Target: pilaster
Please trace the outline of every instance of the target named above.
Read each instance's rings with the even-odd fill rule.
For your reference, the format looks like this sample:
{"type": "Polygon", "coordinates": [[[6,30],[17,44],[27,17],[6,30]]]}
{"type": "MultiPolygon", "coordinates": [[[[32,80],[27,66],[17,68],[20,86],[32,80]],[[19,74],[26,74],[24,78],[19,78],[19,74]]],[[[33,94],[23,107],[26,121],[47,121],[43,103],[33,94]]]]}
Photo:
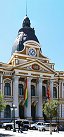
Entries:
{"type": "Polygon", "coordinates": [[[13,103],[17,108],[17,110],[15,112],[15,116],[18,117],[19,117],[19,106],[18,102],[19,104],[18,97],[18,81],[19,77],[18,76],[14,76],[13,81],[13,103]]]}
{"type": "Polygon", "coordinates": [[[50,92],[51,96],[50,94],[52,100],[53,98],[53,81],[54,80],[50,79],[50,92]]]}
{"type": "Polygon", "coordinates": [[[3,92],[3,75],[1,75],[1,84],[0,82],[1,93],[3,92]]]}
{"type": "Polygon", "coordinates": [[[39,78],[37,85],[37,89],[38,101],[37,105],[36,116],[40,118],[42,117],[42,78],[39,78]]]}

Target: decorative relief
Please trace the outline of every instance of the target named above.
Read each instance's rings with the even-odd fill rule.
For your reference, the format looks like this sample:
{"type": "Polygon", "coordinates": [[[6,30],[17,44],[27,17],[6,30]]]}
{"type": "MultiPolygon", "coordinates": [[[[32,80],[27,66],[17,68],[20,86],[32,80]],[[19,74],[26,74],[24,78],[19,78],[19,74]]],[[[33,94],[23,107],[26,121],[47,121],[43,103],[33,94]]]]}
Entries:
{"type": "Polygon", "coordinates": [[[12,72],[4,72],[4,75],[12,75],[12,72]]]}
{"type": "Polygon", "coordinates": [[[33,64],[32,67],[33,70],[40,70],[40,66],[37,64],[33,64]]]}
{"type": "Polygon", "coordinates": [[[49,72],[47,70],[41,67],[37,64],[32,64],[32,65],[25,67],[24,68],[24,69],[29,70],[36,70],[37,71],[38,70],[42,72],[49,72]]]}
{"type": "Polygon", "coordinates": [[[32,70],[32,66],[27,66],[29,67],[23,67],[28,70],[32,70]]]}

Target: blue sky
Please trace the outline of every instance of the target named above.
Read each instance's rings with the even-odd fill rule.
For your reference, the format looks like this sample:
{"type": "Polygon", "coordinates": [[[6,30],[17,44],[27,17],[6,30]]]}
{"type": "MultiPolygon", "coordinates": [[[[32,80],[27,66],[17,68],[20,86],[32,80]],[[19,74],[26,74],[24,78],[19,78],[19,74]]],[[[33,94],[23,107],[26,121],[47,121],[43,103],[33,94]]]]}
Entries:
{"type": "MultiPolygon", "coordinates": [[[[36,34],[38,38],[41,45],[42,51],[43,54],[49,58],[51,62],[55,63],[55,70],[59,70],[64,71],[64,0],[27,0],[27,12],[29,19],[30,17],[31,22],[31,26],[34,27],[35,31],[36,34]]],[[[18,30],[21,28],[23,19],[25,17],[26,13],[26,0],[0,0],[0,62],[2,62],[7,63],[11,56],[12,47],[14,43],[16,37],[18,33],[18,30]]]]}

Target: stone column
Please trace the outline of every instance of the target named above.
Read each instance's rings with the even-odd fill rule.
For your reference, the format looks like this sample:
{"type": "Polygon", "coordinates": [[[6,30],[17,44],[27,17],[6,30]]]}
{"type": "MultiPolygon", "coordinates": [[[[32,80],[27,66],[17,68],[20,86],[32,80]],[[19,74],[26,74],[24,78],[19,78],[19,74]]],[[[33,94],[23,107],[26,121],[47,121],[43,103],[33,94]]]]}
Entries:
{"type": "Polygon", "coordinates": [[[64,118],[64,104],[62,104],[62,118],[64,118]]]}
{"type": "Polygon", "coordinates": [[[64,97],[63,92],[63,80],[62,83],[62,99],[64,97]]]}
{"type": "Polygon", "coordinates": [[[64,98],[64,85],[63,87],[64,81],[62,81],[62,98],[64,98]]]}
{"type": "MultiPolygon", "coordinates": [[[[1,75],[1,92],[4,96],[4,92],[3,87],[4,87],[3,80],[3,75],[1,75]]],[[[1,118],[4,118],[4,111],[2,111],[1,114],[1,118]]]]}
{"type": "Polygon", "coordinates": [[[15,117],[19,117],[19,107],[18,94],[18,78],[19,80],[18,76],[14,76],[13,81],[13,103],[17,108],[17,110],[15,110],[15,117]]]}
{"type": "Polygon", "coordinates": [[[37,89],[38,101],[37,105],[36,116],[40,118],[42,117],[42,79],[40,77],[39,80],[37,84],[37,89]]]}
{"type": "Polygon", "coordinates": [[[60,95],[61,91],[61,81],[59,79],[57,87],[57,97],[59,100],[61,93],[60,95]]]}
{"type": "Polygon", "coordinates": [[[59,99],[61,96],[61,80],[59,80],[59,99]]]}
{"type": "Polygon", "coordinates": [[[12,90],[13,92],[12,87],[12,79],[11,82],[11,97],[13,93],[12,90]]]}
{"type": "Polygon", "coordinates": [[[27,77],[27,84],[28,96],[28,103],[27,108],[25,105],[25,114],[24,112],[25,117],[28,117],[26,118],[31,119],[31,78],[29,77],[27,77]]]}
{"type": "Polygon", "coordinates": [[[50,83],[50,94],[52,100],[53,97],[53,80],[51,78],[50,83]]]}
{"type": "Polygon", "coordinates": [[[3,93],[3,75],[1,75],[1,84],[0,82],[1,86],[0,85],[1,88],[1,93],[3,93]]]}
{"type": "MultiPolygon", "coordinates": [[[[64,97],[64,88],[63,83],[64,85],[64,79],[62,82],[62,100],[64,97]]],[[[64,118],[64,104],[62,104],[62,118],[64,118]]]]}

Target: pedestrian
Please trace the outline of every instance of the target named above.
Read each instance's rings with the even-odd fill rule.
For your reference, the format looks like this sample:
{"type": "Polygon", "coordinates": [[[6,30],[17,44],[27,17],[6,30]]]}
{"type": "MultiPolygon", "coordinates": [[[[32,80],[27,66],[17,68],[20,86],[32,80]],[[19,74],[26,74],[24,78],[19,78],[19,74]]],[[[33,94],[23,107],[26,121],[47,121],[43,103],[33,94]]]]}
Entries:
{"type": "Polygon", "coordinates": [[[20,125],[21,127],[20,132],[23,133],[23,129],[22,131],[23,127],[23,122],[21,122],[20,125]]]}
{"type": "Polygon", "coordinates": [[[19,120],[18,125],[18,133],[20,131],[20,127],[21,125],[19,120]]]}
{"type": "Polygon", "coordinates": [[[59,133],[59,127],[58,124],[56,128],[58,133],[59,133]]]}

